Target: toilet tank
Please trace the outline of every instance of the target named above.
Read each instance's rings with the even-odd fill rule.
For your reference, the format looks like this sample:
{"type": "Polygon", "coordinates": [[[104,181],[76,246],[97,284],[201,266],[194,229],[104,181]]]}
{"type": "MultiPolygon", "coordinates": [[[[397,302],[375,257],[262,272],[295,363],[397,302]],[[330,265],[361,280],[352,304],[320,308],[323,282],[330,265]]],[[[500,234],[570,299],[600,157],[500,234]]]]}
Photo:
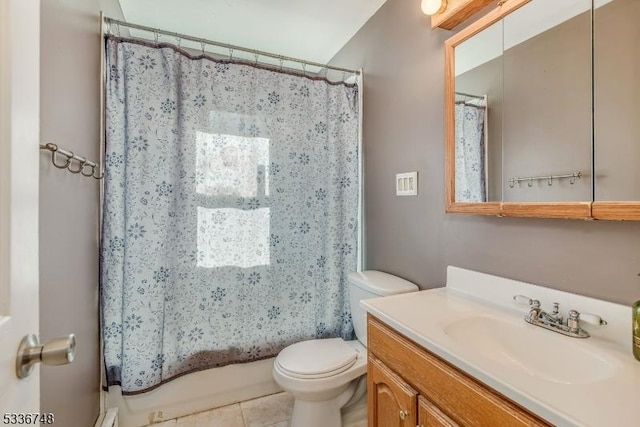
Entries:
{"type": "Polygon", "coordinates": [[[360,305],[360,301],[366,299],[401,294],[420,290],[415,284],[393,275],[378,271],[368,270],[360,272],[352,272],[348,276],[350,304],[352,319],[356,336],[361,343],[366,347],[367,343],[366,311],[360,305]]]}

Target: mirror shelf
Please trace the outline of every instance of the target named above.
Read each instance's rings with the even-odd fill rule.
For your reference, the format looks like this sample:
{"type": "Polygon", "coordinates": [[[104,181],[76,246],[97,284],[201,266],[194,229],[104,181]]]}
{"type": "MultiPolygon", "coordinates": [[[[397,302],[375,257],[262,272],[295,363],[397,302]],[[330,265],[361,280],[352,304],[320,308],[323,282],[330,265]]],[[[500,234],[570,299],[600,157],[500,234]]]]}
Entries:
{"type": "Polygon", "coordinates": [[[559,202],[555,203],[545,202],[530,202],[524,203],[506,202],[501,205],[501,216],[520,217],[555,218],[562,219],[580,219],[587,220],[592,219],[591,214],[591,202],[559,202]]]}
{"type": "Polygon", "coordinates": [[[635,201],[613,202],[596,201],[592,203],[591,211],[592,209],[592,218],[600,220],[631,220],[640,221],[640,202],[635,201]]]}

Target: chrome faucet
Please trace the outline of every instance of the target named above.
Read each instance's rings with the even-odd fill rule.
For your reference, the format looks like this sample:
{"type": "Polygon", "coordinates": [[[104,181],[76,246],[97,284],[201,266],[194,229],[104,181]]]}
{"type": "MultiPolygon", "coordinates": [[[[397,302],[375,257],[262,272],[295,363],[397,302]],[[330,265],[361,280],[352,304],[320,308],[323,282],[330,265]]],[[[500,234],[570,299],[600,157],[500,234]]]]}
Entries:
{"type": "Polygon", "coordinates": [[[516,295],[513,298],[516,303],[523,305],[528,305],[530,309],[528,314],[525,317],[525,321],[533,325],[541,327],[567,336],[579,338],[589,338],[589,333],[580,327],[581,321],[596,325],[605,325],[608,323],[599,316],[590,314],[581,314],[575,310],[570,310],[568,319],[564,323],[564,318],[559,311],[559,303],[553,303],[553,311],[550,313],[543,311],[539,300],[535,300],[522,295],[516,295]]]}
{"type": "Polygon", "coordinates": [[[531,300],[526,297],[522,296],[514,296],[514,299],[517,303],[522,304],[517,298],[523,297],[528,299],[527,303],[530,308],[530,310],[526,318],[528,320],[526,321],[539,319],[542,312],[541,306],[539,300],[531,300]]]}
{"type": "Polygon", "coordinates": [[[563,325],[563,316],[559,312],[559,303],[553,303],[553,311],[550,313],[545,312],[539,308],[539,301],[537,310],[538,311],[532,314],[530,310],[529,316],[531,320],[537,319],[538,321],[542,321],[550,324],[559,325],[563,325]]]}

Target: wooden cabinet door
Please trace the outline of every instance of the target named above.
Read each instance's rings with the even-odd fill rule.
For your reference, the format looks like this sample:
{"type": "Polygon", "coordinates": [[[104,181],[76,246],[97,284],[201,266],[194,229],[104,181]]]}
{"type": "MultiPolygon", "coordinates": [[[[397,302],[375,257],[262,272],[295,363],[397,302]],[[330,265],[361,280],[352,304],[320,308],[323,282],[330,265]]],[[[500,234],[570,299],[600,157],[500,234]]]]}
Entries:
{"type": "Polygon", "coordinates": [[[419,396],[418,401],[418,411],[419,427],[459,427],[459,425],[453,421],[439,409],[434,405],[422,396],[419,396]]]}
{"type": "Polygon", "coordinates": [[[369,359],[367,384],[368,388],[368,427],[415,427],[417,420],[417,392],[408,385],[381,362],[370,355],[369,359]]]}

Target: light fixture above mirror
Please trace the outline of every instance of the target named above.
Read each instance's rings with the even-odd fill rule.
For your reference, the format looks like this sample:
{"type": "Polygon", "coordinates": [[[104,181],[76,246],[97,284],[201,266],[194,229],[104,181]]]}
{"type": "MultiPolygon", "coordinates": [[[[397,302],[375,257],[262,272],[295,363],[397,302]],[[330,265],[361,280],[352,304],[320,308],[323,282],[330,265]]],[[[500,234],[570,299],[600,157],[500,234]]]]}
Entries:
{"type": "Polygon", "coordinates": [[[442,13],[446,9],[447,5],[447,0],[421,0],[421,9],[423,13],[430,16],[435,14],[442,13]]]}
{"type": "Polygon", "coordinates": [[[491,7],[492,3],[497,8],[501,8],[505,1],[503,0],[497,5],[495,0],[421,0],[421,8],[424,14],[431,16],[431,29],[438,28],[449,30],[453,29],[486,7],[491,7]]]}

